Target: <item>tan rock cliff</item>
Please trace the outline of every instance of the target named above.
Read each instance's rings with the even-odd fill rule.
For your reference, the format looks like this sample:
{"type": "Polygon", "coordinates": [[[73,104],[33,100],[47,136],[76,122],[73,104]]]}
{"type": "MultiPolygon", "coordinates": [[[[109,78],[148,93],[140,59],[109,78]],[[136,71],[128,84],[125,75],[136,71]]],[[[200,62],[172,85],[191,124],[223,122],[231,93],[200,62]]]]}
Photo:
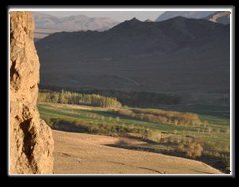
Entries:
{"type": "Polygon", "coordinates": [[[54,143],[51,130],[44,121],[40,119],[36,104],[38,95],[39,71],[39,61],[34,44],[33,39],[34,23],[31,12],[27,11],[12,11],[10,14],[10,174],[49,174],[53,173],[53,155],[54,143]]]}
{"type": "Polygon", "coordinates": [[[210,21],[215,22],[224,23],[224,24],[228,22],[229,24],[230,22],[230,16],[231,12],[229,11],[225,11],[223,12],[219,12],[212,15],[209,19],[210,21]],[[221,20],[220,22],[220,19],[225,19],[228,18],[227,20],[221,20]]]}

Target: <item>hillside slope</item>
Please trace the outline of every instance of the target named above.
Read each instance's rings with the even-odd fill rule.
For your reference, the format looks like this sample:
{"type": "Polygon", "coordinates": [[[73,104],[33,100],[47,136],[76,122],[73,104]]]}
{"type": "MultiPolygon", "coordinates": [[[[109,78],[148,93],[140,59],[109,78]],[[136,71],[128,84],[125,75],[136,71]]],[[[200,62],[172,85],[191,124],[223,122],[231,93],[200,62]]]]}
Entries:
{"type": "Polygon", "coordinates": [[[230,33],[228,27],[224,25],[201,19],[200,20],[177,17],[161,22],[142,22],[136,19],[126,21],[104,32],[91,31],[85,32],[66,32],[56,33],[36,42],[36,45],[41,62],[41,86],[57,86],[61,88],[80,88],[115,89],[139,91],[164,92],[207,93],[229,93],[230,71],[230,33]]]}
{"type": "Polygon", "coordinates": [[[120,140],[115,137],[111,137],[78,133],[71,133],[53,130],[55,145],[54,159],[55,157],[54,170],[54,174],[222,174],[221,172],[201,162],[182,158],[153,153],[122,149],[105,146],[104,144],[111,144],[116,143],[120,140]]]}

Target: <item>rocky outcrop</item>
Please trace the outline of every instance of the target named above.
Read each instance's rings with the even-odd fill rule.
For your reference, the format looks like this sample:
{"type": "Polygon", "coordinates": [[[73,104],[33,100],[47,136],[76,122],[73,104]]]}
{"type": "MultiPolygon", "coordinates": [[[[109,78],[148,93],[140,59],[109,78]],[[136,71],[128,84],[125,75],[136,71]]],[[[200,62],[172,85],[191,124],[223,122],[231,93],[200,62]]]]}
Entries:
{"type": "Polygon", "coordinates": [[[213,14],[212,14],[205,18],[206,19],[213,22],[218,23],[226,24],[230,24],[230,16],[231,12],[229,11],[223,11],[221,12],[217,12],[213,14]]]}
{"type": "Polygon", "coordinates": [[[34,23],[31,12],[13,11],[10,14],[10,174],[49,174],[53,173],[53,155],[54,143],[51,130],[47,125],[40,117],[36,105],[38,94],[39,72],[39,61],[33,41],[34,23]]]}

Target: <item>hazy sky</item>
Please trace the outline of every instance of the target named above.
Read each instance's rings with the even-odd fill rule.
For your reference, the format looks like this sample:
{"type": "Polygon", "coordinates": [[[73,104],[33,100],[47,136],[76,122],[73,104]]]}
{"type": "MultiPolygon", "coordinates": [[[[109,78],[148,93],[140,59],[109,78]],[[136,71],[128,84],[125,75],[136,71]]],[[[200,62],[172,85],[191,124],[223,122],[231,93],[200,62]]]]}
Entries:
{"type": "Polygon", "coordinates": [[[135,17],[140,20],[143,21],[147,19],[155,20],[159,15],[163,13],[163,11],[44,11],[41,13],[45,13],[50,14],[54,16],[60,17],[64,17],[74,15],[81,14],[90,17],[109,17],[114,19],[115,20],[122,21],[131,19],[134,17],[135,17]]]}

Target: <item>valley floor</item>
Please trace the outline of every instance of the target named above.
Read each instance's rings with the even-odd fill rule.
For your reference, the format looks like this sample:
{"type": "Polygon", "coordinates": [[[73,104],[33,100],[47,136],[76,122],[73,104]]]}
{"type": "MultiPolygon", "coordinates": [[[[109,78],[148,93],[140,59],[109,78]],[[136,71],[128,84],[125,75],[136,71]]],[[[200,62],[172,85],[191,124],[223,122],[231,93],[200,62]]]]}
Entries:
{"type": "Polygon", "coordinates": [[[122,140],[117,137],[112,137],[97,135],[93,135],[81,133],[72,133],[53,130],[53,135],[55,143],[54,161],[55,159],[54,168],[54,174],[223,174],[218,170],[198,161],[154,153],[110,147],[105,144],[114,144],[122,140]]]}

